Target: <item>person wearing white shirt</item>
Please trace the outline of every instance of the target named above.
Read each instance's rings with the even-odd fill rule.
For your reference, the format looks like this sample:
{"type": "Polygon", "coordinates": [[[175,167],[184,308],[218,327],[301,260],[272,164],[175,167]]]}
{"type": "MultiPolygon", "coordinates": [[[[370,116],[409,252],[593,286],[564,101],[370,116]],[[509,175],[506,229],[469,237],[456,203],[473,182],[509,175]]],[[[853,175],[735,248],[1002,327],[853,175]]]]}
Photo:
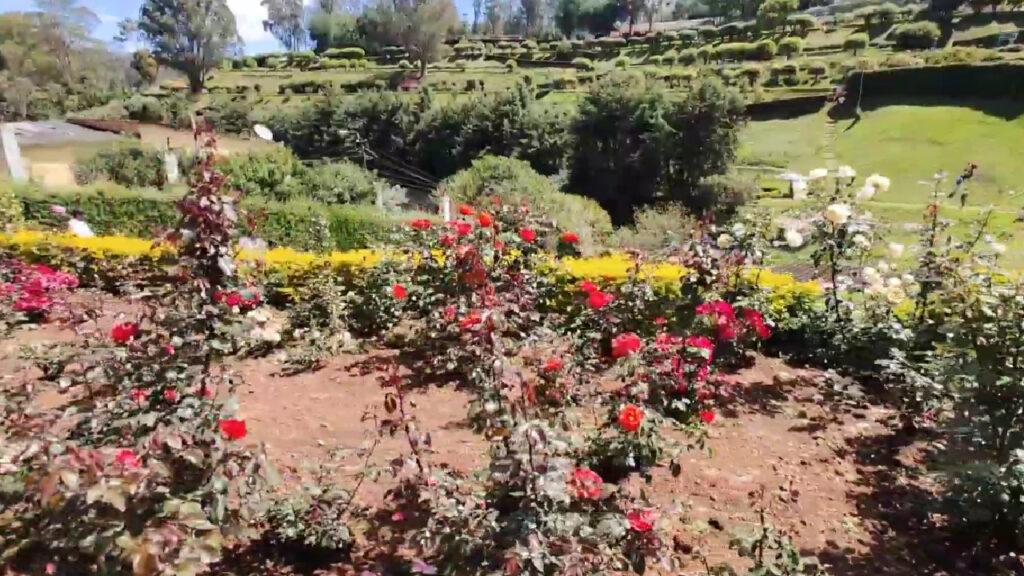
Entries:
{"type": "Polygon", "coordinates": [[[68,222],[68,230],[75,235],[82,238],[90,238],[96,236],[86,221],[85,223],[83,213],[79,210],[74,210],[68,222]]]}

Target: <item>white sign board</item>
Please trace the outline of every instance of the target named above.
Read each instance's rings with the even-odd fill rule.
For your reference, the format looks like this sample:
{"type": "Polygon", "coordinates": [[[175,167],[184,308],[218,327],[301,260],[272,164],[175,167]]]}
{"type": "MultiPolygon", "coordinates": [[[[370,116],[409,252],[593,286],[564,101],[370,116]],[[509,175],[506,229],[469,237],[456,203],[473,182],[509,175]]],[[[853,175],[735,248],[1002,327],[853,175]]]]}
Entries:
{"type": "Polygon", "coordinates": [[[0,140],[5,160],[9,168],[10,175],[13,181],[18,182],[24,182],[28,180],[24,164],[12,125],[8,124],[0,125],[0,140]]]}

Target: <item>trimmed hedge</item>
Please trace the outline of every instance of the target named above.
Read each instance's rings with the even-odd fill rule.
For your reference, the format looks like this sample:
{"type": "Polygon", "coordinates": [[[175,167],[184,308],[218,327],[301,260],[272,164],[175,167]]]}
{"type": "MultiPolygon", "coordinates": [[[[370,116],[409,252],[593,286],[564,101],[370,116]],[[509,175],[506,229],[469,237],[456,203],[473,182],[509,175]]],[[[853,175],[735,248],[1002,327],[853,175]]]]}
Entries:
{"type": "Polygon", "coordinates": [[[852,96],[847,100],[855,101],[863,73],[864,94],[868,97],[896,95],[905,96],[934,96],[1015,99],[1024,98],[1024,64],[998,63],[994,64],[958,64],[943,66],[929,66],[885,69],[863,72],[855,71],[848,76],[846,84],[847,90],[852,96]]]}
{"type": "MultiPolygon", "coordinates": [[[[382,240],[397,227],[414,216],[407,214],[382,214],[376,207],[342,205],[330,206],[308,201],[275,202],[246,198],[241,205],[257,218],[254,233],[272,244],[283,245],[299,249],[314,249],[322,247],[323,239],[317,237],[317,231],[325,221],[330,231],[330,247],[343,250],[367,247],[382,240]]],[[[63,227],[63,221],[56,220],[50,212],[50,205],[58,204],[82,210],[86,220],[97,234],[114,234],[149,237],[174,225],[179,219],[175,204],[182,194],[131,190],[112,186],[77,190],[50,190],[29,186],[19,186],[13,189],[21,201],[26,222],[63,227]]]]}

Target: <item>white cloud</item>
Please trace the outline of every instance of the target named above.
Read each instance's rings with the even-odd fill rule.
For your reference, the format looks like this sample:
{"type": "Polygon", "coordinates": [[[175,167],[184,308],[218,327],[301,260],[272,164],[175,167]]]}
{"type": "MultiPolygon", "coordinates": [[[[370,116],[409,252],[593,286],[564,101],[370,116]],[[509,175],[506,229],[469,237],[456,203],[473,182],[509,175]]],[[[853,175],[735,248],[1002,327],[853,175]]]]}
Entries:
{"type": "Polygon", "coordinates": [[[261,5],[260,0],[227,0],[227,4],[235,15],[238,32],[247,45],[263,43],[274,40],[272,35],[263,29],[263,22],[267,17],[267,9],[261,5]]]}

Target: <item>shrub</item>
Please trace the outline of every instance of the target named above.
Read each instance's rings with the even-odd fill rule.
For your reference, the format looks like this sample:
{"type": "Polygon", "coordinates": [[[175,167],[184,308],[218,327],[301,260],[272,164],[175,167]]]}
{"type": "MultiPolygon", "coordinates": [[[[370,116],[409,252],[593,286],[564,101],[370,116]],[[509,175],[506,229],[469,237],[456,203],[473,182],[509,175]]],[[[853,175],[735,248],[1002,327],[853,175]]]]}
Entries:
{"type": "Polygon", "coordinates": [[[982,48],[966,47],[953,47],[945,49],[926,52],[923,56],[926,64],[933,65],[962,64],[978,63],[979,62],[1001,60],[1000,54],[992,50],[982,48]]]}
{"type": "Polygon", "coordinates": [[[668,49],[662,56],[662,61],[669,65],[674,65],[679,58],[679,53],[674,49],[668,49]]]}
{"type": "Polygon", "coordinates": [[[21,227],[23,220],[22,206],[20,201],[16,196],[12,187],[4,184],[0,184],[0,232],[8,231],[12,231],[21,227]]]}
{"type": "Polygon", "coordinates": [[[799,55],[803,51],[804,41],[798,37],[786,37],[779,42],[778,49],[779,54],[783,55],[788,59],[795,55],[799,55]]]}
{"type": "Polygon", "coordinates": [[[693,48],[689,48],[683,50],[679,53],[677,61],[684,65],[691,65],[695,64],[698,58],[698,50],[693,48]]]}
{"type": "Polygon", "coordinates": [[[594,71],[596,67],[592,60],[585,58],[580,57],[572,59],[572,64],[575,69],[582,71],[594,71]]]}
{"type": "Polygon", "coordinates": [[[694,214],[701,214],[711,210],[724,219],[731,217],[742,206],[755,197],[759,189],[757,185],[751,180],[737,175],[711,175],[701,180],[697,186],[680,198],[680,202],[694,214]]]}
{"type": "Polygon", "coordinates": [[[700,39],[705,42],[710,42],[718,38],[718,34],[717,29],[713,26],[701,26],[697,28],[697,33],[700,39]]]}
{"type": "Polygon", "coordinates": [[[586,198],[560,192],[552,180],[538,173],[522,160],[495,156],[484,156],[472,162],[471,167],[457,173],[444,181],[444,187],[454,201],[485,205],[491,197],[499,197],[503,203],[515,205],[526,202],[540,214],[557,222],[558,227],[576,232],[581,237],[581,247],[588,249],[598,246],[611,232],[611,224],[608,214],[595,202],[586,198]]]}
{"type": "Polygon", "coordinates": [[[753,56],[754,45],[747,43],[726,43],[717,46],[717,53],[722,60],[741,60],[746,59],[749,55],[753,56]]]}
{"type": "Polygon", "coordinates": [[[869,39],[866,33],[854,33],[846,37],[843,44],[844,50],[850,50],[856,55],[858,51],[865,49],[868,45],[869,39]]]}
{"type": "Polygon", "coordinates": [[[332,205],[337,204],[374,204],[378,189],[388,185],[373,173],[359,165],[348,161],[341,161],[316,166],[303,170],[299,178],[298,190],[301,195],[317,201],[332,205]]]}
{"type": "Polygon", "coordinates": [[[905,53],[895,53],[890,55],[882,62],[882,66],[886,68],[897,68],[919,66],[923,64],[923,60],[905,53]]]}
{"type": "Polygon", "coordinates": [[[615,68],[622,70],[626,69],[630,64],[630,59],[624,56],[620,56],[613,60],[613,64],[615,68]]]}
{"type": "Polygon", "coordinates": [[[162,152],[137,146],[118,146],[111,149],[101,151],[86,159],[77,161],[74,167],[75,181],[80,185],[85,185],[104,179],[117,184],[130,187],[163,187],[166,182],[166,175],[162,152]]]}
{"type": "Polygon", "coordinates": [[[243,61],[244,68],[249,69],[254,69],[258,67],[256,59],[251,57],[246,57],[243,61]]]}
{"type": "Polygon", "coordinates": [[[749,65],[743,67],[740,71],[740,75],[747,79],[751,86],[752,87],[758,83],[764,74],[764,71],[762,67],[757,65],[749,65]]]}
{"type": "Polygon", "coordinates": [[[514,73],[518,68],[518,64],[515,60],[509,59],[504,64],[506,71],[510,73],[514,73]]]}
{"type": "Polygon", "coordinates": [[[663,56],[659,55],[648,56],[647,63],[657,66],[663,64],[663,56]]]}
{"type": "Polygon", "coordinates": [[[634,213],[634,225],[619,228],[615,235],[615,244],[621,248],[653,252],[672,247],[682,245],[692,237],[692,232],[698,225],[697,219],[687,209],[676,203],[665,203],[641,208],[634,213]]]}
{"type": "Polygon", "coordinates": [[[714,52],[714,50],[711,46],[705,45],[697,49],[696,54],[697,57],[702,63],[706,63],[710,61],[714,52]]]}
{"type": "Polygon", "coordinates": [[[248,195],[278,200],[287,200],[300,194],[298,185],[304,166],[287,147],[274,147],[269,150],[232,155],[218,163],[218,169],[227,179],[230,185],[248,195]]]}
{"type": "Polygon", "coordinates": [[[399,69],[404,70],[409,70],[413,68],[413,65],[407,60],[404,59],[399,61],[397,65],[399,69]]]}
{"type": "Polygon", "coordinates": [[[204,111],[204,115],[212,124],[218,132],[233,134],[247,134],[251,126],[250,115],[253,106],[244,101],[239,101],[211,107],[204,111]]]}
{"type": "Polygon", "coordinates": [[[818,26],[818,21],[813,15],[807,14],[796,14],[788,17],[787,21],[793,31],[800,37],[806,37],[810,31],[816,29],[818,26]]]}
{"type": "MultiPolygon", "coordinates": [[[[864,94],[914,96],[942,96],[958,98],[1004,98],[1009,94],[1024,94],[1024,66],[1004,63],[981,66],[969,64],[886,69],[867,72],[864,76],[864,94]]],[[[846,87],[849,94],[855,94],[860,84],[860,73],[854,73],[848,77],[846,87]]]]}
{"type": "Polygon", "coordinates": [[[689,46],[693,44],[697,41],[698,37],[698,31],[691,29],[686,29],[678,31],[678,37],[683,46],[689,46]]]}
{"type": "Polygon", "coordinates": [[[159,123],[163,121],[164,109],[162,104],[157,98],[138,95],[134,95],[125,102],[125,108],[129,119],[141,122],[155,123],[159,123]]]}
{"type": "Polygon", "coordinates": [[[349,47],[345,48],[331,48],[324,51],[321,56],[325,58],[348,59],[361,59],[365,58],[365,50],[358,47],[349,47]]]}
{"type": "Polygon", "coordinates": [[[776,44],[771,40],[766,39],[757,42],[753,47],[750,53],[753,58],[761,60],[770,60],[775,56],[777,49],[776,44]]]}
{"type": "Polygon", "coordinates": [[[908,23],[902,24],[893,28],[889,35],[893,40],[898,48],[910,50],[921,50],[933,48],[941,35],[941,31],[936,23],[928,21],[919,21],[921,22],[908,23]]]}
{"type": "Polygon", "coordinates": [[[829,70],[828,65],[825,61],[819,60],[813,60],[807,63],[807,70],[816,80],[828,74],[829,70]]]}
{"type": "Polygon", "coordinates": [[[560,60],[566,60],[572,57],[574,50],[573,45],[568,41],[561,41],[554,44],[555,57],[560,60]]]}

